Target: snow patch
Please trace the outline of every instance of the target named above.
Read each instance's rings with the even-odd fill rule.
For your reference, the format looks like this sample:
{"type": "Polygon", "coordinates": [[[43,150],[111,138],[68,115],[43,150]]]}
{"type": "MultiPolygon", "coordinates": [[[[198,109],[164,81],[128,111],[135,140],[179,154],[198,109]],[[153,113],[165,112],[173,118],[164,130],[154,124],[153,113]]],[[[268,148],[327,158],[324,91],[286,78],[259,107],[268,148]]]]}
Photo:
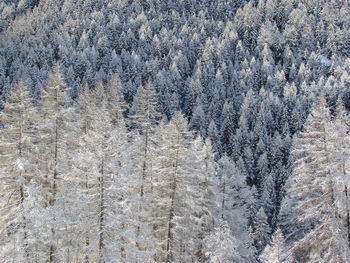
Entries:
{"type": "Polygon", "coordinates": [[[327,58],[327,57],[323,55],[319,55],[319,57],[320,63],[326,66],[330,66],[331,64],[331,60],[327,58]]]}

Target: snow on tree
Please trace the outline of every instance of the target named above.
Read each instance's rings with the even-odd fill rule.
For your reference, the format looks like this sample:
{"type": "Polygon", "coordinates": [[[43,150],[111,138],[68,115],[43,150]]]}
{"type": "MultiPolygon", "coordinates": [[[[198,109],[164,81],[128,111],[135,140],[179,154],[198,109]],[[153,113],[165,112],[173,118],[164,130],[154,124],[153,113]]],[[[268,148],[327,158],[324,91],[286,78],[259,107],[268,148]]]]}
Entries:
{"type": "Polygon", "coordinates": [[[39,104],[38,131],[40,138],[37,143],[38,153],[39,172],[42,179],[41,184],[46,202],[43,207],[43,217],[46,213],[45,218],[41,218],[44,228],[38,235],[42,237],[43,246],[47,246],[48,254],[46,259],[50,262],[56,261],[58,256],[59,238],[55,233],[59,226],[60,211],[54,208],[56,204],[57,198],[59,180],[61,179],[61,174],[66,172],[67,166],[67,148],[65,135],[65,131],[69,118],[69,104],[70,102],[67,90],[60,69],[58,62],[50,72],[48,81],[44,90],[43,88],[39,104]]]}
{"type": "Polygon", "coordinates": [[[147,236],[150,230],[149,218],[152,209],[148,206],[151,199],[152,191],[152,170],[154,154],[152,145],[155,143],[154,132],[156,126],[160,118],[160,113],[157,108],[157,94],[153,86],[150,82],[147,82],[145,86],[140,87],[137,94],[134,99],[132,107],[130,110],[130,115],[132,126],[137,129],[133,137],[132,154],[133,174],[139,177],[139,180],[136,182],[134,194],[138,193],[139,198],[135,200],[137,209],[136,213],[138,218],[138,222],[136,226],[137,245],[139,249],[147,251],[153,244],[147,241],[147,236]]]}
{"type": "Polygon", "coordinates": [[[197,234],[196,240],[194,244],[196,252],[195,253],[197,258],[199,262],[203,262],[205,258],[204,241],[205,237],[211,232],[214,225],[216,205],[215,194],[215,188],[217,181],[215,175],[215,168],[214,155],[211,142],[208,138],[203,142],[201,137],[198,136],[193,143],[193,149],[197,154],[198,161],[198,165],[197,172],[202,174],[198,179],[199,189],[198,187],[197,205],[201,207],[199,213],[193,215],[193,219],[196,220],[197,224],[196,229],[194,229],[196,236],[197,234]]]}
{"type": "Polygon", "coordinates": [[[183,261],[185,262],[198,261],[201,253],[198,254],[203,237],[209,226],[211,216],[209,207],[203,207],[203,204],[210,204],[210,194],[205,192],[209,190],[208,185],[209,182],[210,168],[204,159],[207,154],[198,152],[199,149],[193,143],[193,138],[187,127],[187,121],[179,111],[166,126],[163,124],[157,128],[156,136],[157,140],[157,146],[155,150],[155,157],[152,168],[152,181],[154,196],[155,211],[154,220],[154,230],[158,241],[156,258],[160,261],[171,262],[183,261]]]}
{"type": "Polygon", "coordinates": [[[250,250],[247,250],[246,245],[249,241],[248,210],[247,210],[250,202],[249,198],[252,193],[246,183],[245,177],[243,175],[236,167],[233,161],[225,154],[218,162],[217,174],[218,178],[217,200],[219,208],[218,215],[217,215],[221,220],[225,220],[230,228],[232,236],[237,240],[236,248],[238,253],[242,259],[242,262],[248,258],[251,252],[250,250]]]}
{"type": "Polygon", "coordinates": [[[349,154],[350,138],[349,134],[350,128],[350,120],[347,112],[346,111],[341,97],[339,97],[336,108],[335,117],[332,124],[331,129],[331,133],[330,140],[332,156],[332,162],[337,163],[331,167],[334,171],[336,179],[337,188],[339,192],[343,191],[343,195],[338,195],[339,199],[337,203],[337,207],[340,211],[344,219],[347,230],[348,243],[350,247],[350,214],[349,191],[350,184],[349,169],[349,154]]]}
{"type": "Polygon", "coordinates": [[[110,79],[107,84],[105,88],[106,97],[107,103],[107,107],[112,119],[112,124],[117,125],[121,122],[123,122],[123,118],[124,118],[123,114],[126,109],[126,104],[124,100],[124,97],[122,93],[122,85],[119,78],[117,74],[114,74],[110,79]]]}
{"type": "Polygon", "coordinates": [[[13,261],[22,262],[30,260],[32,251],[28,239],[32,239],[31,232],[28,228],[28,214],[33,207],[33,200],[29,194],[35,166],[30,165],[34,162],[35,154],[35,146],[33,143],[35,127],[34,125],[37,117],[32,98],[27,87],[21,78],[15,86],[4,105],[4,109],[0,113],[0,122],[2,126],[0,129],[0,136],[1,140],[0,147],[0,163],[0,178],[1,184],[0,189],[1,193],[0,198],[0,231],[1,235],[0,242],[1,246],[0,253],[0,258],[8,262],[13,261]]]}
{"type": "Polygon", "coordinates": [[[322,92],[308,119],[304,130],[297,139],[294,150],[296,156],[292,176],[288,179],[294,182],[286,192],[292,194],[297,198],[298,224],[308,225],[306,232],[302,238],[294,242],[292,250],[293,256],[300,261],[317,262],[346,262],[349,258],[349,250],[346,224],[344,214],[339,208],[339,203],[344,197],[344,187],[338,188],[339,176],[335,168],[339,161],[333,157],[334,149],[334,145],[331,140],[332,136],[330,113],[322,92]]]}
{"type": "Polygon", "coordinates": [[[233,115],[233,111],[232,104],[226,101],[223,106],[222,112],[221,115],[221,125],[219,133],[221,138],[221,144],[223,148],[223,151],[230,155],[231,155],[232,151],[230,140],[233,133],[234,125],[234,123],[232,119],[233,115]]]}
{"type": "Polygon", "coordinates": [[[195,107],[192,118],[190,122],[189,127],[191,130],[198,131],[201,137],[205,137],[206,135],[206,129],[207,125],[204,111],[203,110],[201,105],[199,105],[195,107]]]}
{"type": "Polygon", "coordinates": [[[265,179],[262,186],[261,202],[264,208],[264,212],[265,210],[267,215],[269,224],[271,225],[275,225],[275,221],[276,219],[275,217],[276,213],[275,208],[276,200],[275,185],[273,173],[270,173],[265,179]]]}
{"type": "MultiPolygon", "coordinates": [[[[71,193],[67,202],[82,203],[75,213],[71,214],[72,219],[77,225],[72,230],[76,231],[80,244],[76,244],[79,255],[78,260],[89,262],[121,262],[128,257],[135,259],[133,255],[135,247],[134,239],[130,241],[127,226],[135,223],[131,217],[131,207],[130,200],[132,196],[131,190],[136,178],[129,174],[131,169],[127,163],[129,146],[125,124],[122,118],[115,122],[113,111],[109,112],[107,98],[101,91],[104,85],[100,84],[92,91],[84,89],[79,102],[83,123],[81,131],[77,131],[81,138],[77,150],[72,156],[74,160],[72,168],[74,177],[69,180],[76,188],[76,193],[71,193]]],[[[116,109],[117,113],[121,109],[116,109]]]]}
{"type": "MultiPolygon", "coordinates": [[[[284,192],[293,186],[294,182],[285,183],[292,170],[287,161],[290,153],[291,137],[303,129],[310,107],[320,90],[326,88],[327,98],[333,115],[337,98],[341,97],[349,110],[349,82],[350,66],[348,43],[350,39],[348,1],[297,1],[281,0],[237,1],[177,1],[96,1],[12,0],[0,1],[0,99],[1,110],[20,74],[36,99],[44,88],[52,64],[59,58],[64,79],[74,100],[84,85],[98,85],[106,99],[114,128],[119,126],[120,115],[128,115],[127,126],[134,133],[126,135],[129,146],[127,168],[121,163],[129,175],[120,177],[117,181],[129,179],[118,202],[125,203],[122,215],[135,222],[123,224],[122,229],[140,229],[122,241],[123,259],[133,258],[133,246],[152,242],[135,238],[148,235],[154,198],[152,191],[156,186],[149,182],[154,178],[152,169],[158,140],[153,135],[154,124],[150,124],[152,132],[147,136],[144,128],[135,118],[131,121],[138,95],[152,80],[157,91],[154,101],[162,110],[155,122],[165,115],[169,120],[180,108],[191,122],[190,126],[194,133],[211,139],[217,154],[215,160],[220,159],[226,151],[252,187],[249,202],[249,222],[250,226],[259,206],[263,206],[273,229],[275,217],[279,214],[281,228],[289,246],[312,227],[311,222],[302,226],[295,223],[301,212],[297,207],[301,199],[288,192],[283,202],[284,192]],[[121,110],[114,107],[123,95],[133,109],[121,110]],[[141,187],[144,193],[141,201],[141,187]],[[112,80],[105,86],[107,79],[112,80]]],[[[48,132],[53,126],[39,125],[37,135],[45,134],[41,140],[32,140],[39,151],[32,151],[33,162],[29,164],[35,171],[26,191],[34,207],[26,217],[28,231],[32,227],[40,232],[34,239],[27,238],[34,261],[46,260],[49,236],[52,222],[56,225],[54,261],[78,261],[75,256],[85,249],[85,233],[80,237],[68,208],[65,204],[75,194],[72,190],[80,178],[70,177],[70,169],[82,152],[80,145],[95,121],[89,117],[79,117],[84,111],[82,107],[75,108],[74,102],[68,101],[60,118],[67,120],[58,135],[60,142],[66,141],[58,151],[57,180],[47,180],[47,165],[53,167],[55,162],[41,149],[49,137],[48,132]],[[78,139],[70,139],[71,134],[77,134],[78,139]],[[53,194],[54,184],[58,190],[53,194]]],[[[348,168],[347,145],[340,146],[339,140],[346,143],[347,132],[334,122],[328,135],[331,164],[330,169],[334,175],[336,192],[337,208],[346,225],[347,211],[347,172],[348,168]]],[[[114,154],[119,155],[119,149],[114,154]]]]}
{"type": "Polygon", "coordinates": [[[204,241],[205,243],[207,262],[213,263],[234,262],[241,262],[243,260],[238,251],[237,243],[239,242],[231,233],[230,228],[228,224],[225,220],[219,219],[217,226],[210,235],[206,237],[204,241]]]}
{"type": "Polygon", "coordinates": [[[253,220],[254,228],[253,236],[254,240],[254,245],[257,249],[257,253],[260,254],[270,240],[271,229],[268,223],[268,219],[265,213],[263,208],[261,207],[258,212],[256,216],[253,220]]]}
{"type": "Polygon", "coordinates": [[[261,258],[263,263],[265,262],[268,263],[278,263],[283,262],[285,258],[283,256],[284,250],[283,252],[284,247],[283,246],[284,241],[283,234],[280,228],[276,228],[278,229],[273,233],[271,243],[267,245],[263,251],[263,252],[260,257],[261,258]]]}

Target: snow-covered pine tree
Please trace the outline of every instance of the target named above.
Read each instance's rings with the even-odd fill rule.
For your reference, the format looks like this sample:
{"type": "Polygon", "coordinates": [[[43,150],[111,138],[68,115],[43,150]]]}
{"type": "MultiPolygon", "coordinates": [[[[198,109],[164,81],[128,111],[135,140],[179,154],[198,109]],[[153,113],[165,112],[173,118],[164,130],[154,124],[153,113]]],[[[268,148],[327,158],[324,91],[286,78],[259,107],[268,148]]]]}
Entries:
{"type": "Polygon", "coordinates": [[[218,185],[217,194],[216,192],[219,209],[218,217],[227,222],[231,232],[231,234],[237,241],[236,248],[242,262],[249,262],[249,258],[252,257],[250,249],[247,249],[247,243],[249,243],[249,231],[248,220],[249,216],[248,211],[248,207],[252,193],[249,187],[247,186],[245,178],[229,157],[225,154],[218,162],[217,169],[218,185]]]}
{"type": "Polygon", "coordinates": [[[263,208],[261,207],[253,220],[254,228],[253,237],[254,241],[254,245],[257,250],[258,255],[262,252],[266,245],[270,240],[271,229],[268,223],[268,219],[263,208]]]}

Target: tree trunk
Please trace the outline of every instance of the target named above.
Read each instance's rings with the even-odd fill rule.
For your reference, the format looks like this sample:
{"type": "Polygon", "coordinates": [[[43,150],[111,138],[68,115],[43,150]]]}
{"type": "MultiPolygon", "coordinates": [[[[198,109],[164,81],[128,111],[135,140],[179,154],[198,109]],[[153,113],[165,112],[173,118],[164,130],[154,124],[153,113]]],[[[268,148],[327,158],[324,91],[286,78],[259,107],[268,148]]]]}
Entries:
{"type": "MultiPolygon", "coordinates": [[[[56,88],[55,100],[56,106],[55,104],[56,109],[55,126],[54,150],[54,169],[52,185],[52,195],[49,202],[50,206],[54,206],[55,202],[56,202],[57,184],[57,174],[58,154],[58,129],[59,121],[58,116],[59,112],[58,95],[58,91],[56,88]]],[[[53,241],[55,237],[55,227],[53,226],[52,227],[51,229],[52,237],[50,248],[50,253],[49,262],[54,262],[54,258],[55,248],[53,242],[53,241]]],[[[54,225],[57,218],[53,218],[53,224],[54,225]]]]}
{"type": "MultiPolygon", "coordinates": [[[[146,161],[148,153],[148,148],[149,132],[148,127],[145,132],[145,139],[143,160],[142,167],[141,181],[140,192],[140,197],[139,206],[138,210],[139,214],[142,214],[143,208],[143,200],[145,189],[144,191],[145,185],[146,175],[147,165],[147,161],[146,161]]],[[[139,222],[137,226],[136,236],[137,240],[139,236],[141,231],[141,226],[140,226],[142,218],[139,215],[139,222]]],[[[136,242],[136,247],[137,245],[138,249],[142,249],[140,243],[138,242],[136,242]]],[[[137,259],[136,262],[138,262],[137,259]]]]}
{"type": "Polygon", "coordinates": [[[140,193],[141,201],[144,195],[144,187],[146,175],[147,164],[146,160],[148,152],[148,141],[149,137],[148,130],[147,128],[145,135],[145,145],[144,154],[144,158],[142,166],[142,177],[140,193]]]}
{"type": "MultiPolygon", "coordinates": [[[[23,222],[23,244],[25,255],[27,259],[28,261],[29,259],[28,243],[27,241],[28,237],[27,230],[26,218],[24,214],[23,214],[22,218],[23,222]]],[[[24,194],[23,186],[21,184],[20,189],[20,196],[21,208],[23,211],[24,194]]]]}
{"type": "Polygon", "coordinates": [[[176,181],[178,165],[179,143],[180,135],[179,133],[177,140],[177,147],[175,161],[174,165],[174,169],[171,187],[171,193],[170,198],[171,202],[169,214],[168,225],[167,236],[166,257],[166,262],[169,263],[172,259],[173,255],[171,249],[172,235],[172,231],[174,224],[173,225],[173,220],[175,213],[175,202],[176,186],[177,188],[176,181]]]}
{"type": "MultiPolygon", "coordinates": [[[[348,189],[346,184],[344,184],[344,192],[346,200],[346,219],[347,235],[348,245],[350,248],[350,218],[349,203],[348,205],[349,199],[349,194],[348,189]]],[[[345,166],[344,168],[344,177],[345,175],[345,166]]]]}
{"type": "MultiPolygon", "coordinates": [[[[223,195],[221,207],[221,217],[224,221],[224,217],[225,201],[225,193],[226,195],[225,190],[226,185],[225,187],[225,181],[223,181],[222,193],[223,195]]],[[[221,179],[222,181],[222,178],[221,179]]]]}
{"type": "MultiPolygon", "coordinates": [[[[26,222],[26,218],[24,214],[23,214],[22,218],[23,222],[22,224],[23,230],[23,245],[26,258],[29,259],[28,244],[27,239],[28,239],[26,227],[27,227],[26,222]]],[[[23,135],[22,122],[20,125],[19,139],[18,142],[18,149],[19,157],[22,158],[22,139],[23,135]]],[[[23,205],[25,197],[24,192],[23,185],[21,185],[19,189],[20,195],[20,206],[22,211],[24,211],[23,205]]],[[[23,112],[21,112],[21,121],[23,121],[23,112]]],[[[22,176],[22,175],[23,174],[19,175],[22,176]]]]}
{"type": "Polygon", "coordinates": [[[104,162],[102,159],[101,164],[101,168],[99,180],[100,188],[100,200],[99,227],[99,240],[98,244],[99,256],[99,262],[102,262],[104,246],[104,219],[105,215],[104,206],[104,162]]]}

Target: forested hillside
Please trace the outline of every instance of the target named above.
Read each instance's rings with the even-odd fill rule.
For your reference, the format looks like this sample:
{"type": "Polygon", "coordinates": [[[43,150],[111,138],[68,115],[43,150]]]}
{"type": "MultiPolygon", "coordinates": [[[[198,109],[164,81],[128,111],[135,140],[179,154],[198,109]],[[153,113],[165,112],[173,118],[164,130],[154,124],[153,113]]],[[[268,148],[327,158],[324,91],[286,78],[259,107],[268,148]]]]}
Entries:
{"type": "Polygon", "coordinates": [[[4,0],[0,5],[0,262],[298,262],[350,262],[350,177],[349,173],[350,125],[350,8],[347,0],[266,0],[252,1],[222,0],[136,0],[4,0]]]}

